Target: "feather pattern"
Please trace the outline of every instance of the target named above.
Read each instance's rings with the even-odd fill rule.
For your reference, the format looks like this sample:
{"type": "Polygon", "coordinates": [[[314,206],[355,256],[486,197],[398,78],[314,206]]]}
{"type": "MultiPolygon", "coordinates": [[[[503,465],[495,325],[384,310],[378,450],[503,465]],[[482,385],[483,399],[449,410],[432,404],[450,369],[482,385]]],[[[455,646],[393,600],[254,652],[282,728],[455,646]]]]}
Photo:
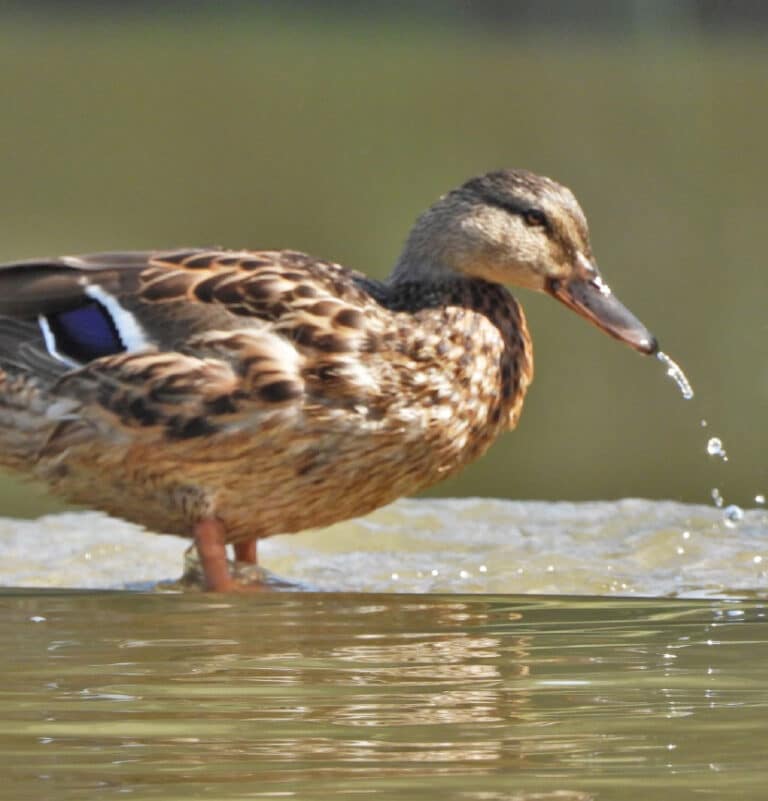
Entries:
{"type": "Polygon", "coordinates": [[[0,463],[44,480],[63,496],[162,531],[190,537],[202,520],[216,520],[232,543],[331,523],[363,513],[443,479],[482,454],[501,432],[516,425],[533,371],[530,339],[521,308],[501,283],[509,282],[549,291],[592,263],[583,215],[569,191],[551,181],[522,171],[504,171],[476,179],[443,197],[417,221],[391,278],[386,283],[297,251],[184,250],[104,253],[0,265],[0,463]]]}
{"type": "MultiPolygon", "coordinates": [[[[378,285],[374,296],[367,277],[293,251],[186,251],[100,255],[4,266],[0,271],[0,298],[23,297],[21,320],[10,303],[0,304],[0,363],[17,388],[3,396],[34,393],[37,415],[49,410],[20,450],[31,460],[27,467],[72,500],[95,504],[123,517],[149,519],[150,527],[183,535],[190,533],[190,516],[212,508],[225,519],[232,538],[291,531],[332,521],[340,505],[356,515],[447,475],[484,450],[504,427],[514,424],[530,370],[524,321],[515,301],[500,286],[455,280],[424,294],[419,287],[378,285]],[[96,300],[101,322],[112,321],[115,351],[78,362],[72,346],[63,358],[33,319],[83,321],[96,300]],[[324,490],[322,504],[293,504],[288,499],[330,481],[327,471],[344,480],[324,490]],[[404,439],[418,445],[424,456],[401,463],[393,442],[404,439]],[[66,420],[50,416],[51,398],[68,398],[66,420]],[[95,474],[112,477],[99,493],[94,488],[95,474]],[[258,513],[242,501],[257,491],[258,513]],[[477,349],[482,369],[466,356],[477,349]],[[497,377],[492,392],[487,383],[489,374],[497,377]]],[[[18,468],[19,456],[4,459],[18,468]]]]}

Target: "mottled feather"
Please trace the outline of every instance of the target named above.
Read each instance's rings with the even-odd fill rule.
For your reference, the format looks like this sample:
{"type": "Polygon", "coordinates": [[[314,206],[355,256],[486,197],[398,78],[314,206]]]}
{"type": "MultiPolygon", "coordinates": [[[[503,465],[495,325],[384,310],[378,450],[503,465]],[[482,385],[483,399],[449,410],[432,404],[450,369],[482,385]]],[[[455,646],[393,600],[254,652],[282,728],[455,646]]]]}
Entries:
{"type": "Polygon", "coordinates": [[[342,507],[355,515],[448,475],[487,448],[499,431],[515,422],[530,375],[526,328],[516,302],[500,286],[454,280],[436,287],[376,285],[365,276],[293,251],[189,251],[166,253],[99,254],[0,268],[0,296],[23,295],[25,302],[18,316],[9,303],[0,305],[0,365],[44,406],[54,397],[68,400],[66,423],[48,419],[31,438],[35,459],[26,466],[72,500],[97,503],[120,516],[142,519],[150,508],[152,524],[163,531],[189,533],[188,493],[179,501],[179,485],[193,485],[204,509],[228,499],[218,514],[226,519],[233,537],[290,531],[331,521],[342,507]],[[148,339],[148,348],[98,358],[73,369],[51,358],[32,318],[76,304],[92,283],[116,294],[126,312],[137,316],[148,339]],[[319,483],[328,483],[320,503],[289,503],[292,496],[309,494],[319,483]],[[26,345],[2,335],[16,324],[26,345]],[[401,459],[401,440],[420,451],[401,459]],[[260,498],[257,512],[247,498],[260,498]]]}
{"type": "Polygon", "coordinates": [[[585,218],[571,192],[552,181],[523,171],[503,171],[476,178],[441,198],[417,220],[391,277],[385,283],[297,251],[185,250],[94,254],[0,265],[0,463],[46,481],[63,496],[166,532],[189,536],[202,520],[217,520],[229,541],[248,540],[344,520],[435,483],[480,456],[502,432],[516,425],[533,371],[531,345],[522,309],[501,283],[508,282],[549,292],[615,336],[648,353],[656,341],[613,299],[592,264],[585,218]]]}

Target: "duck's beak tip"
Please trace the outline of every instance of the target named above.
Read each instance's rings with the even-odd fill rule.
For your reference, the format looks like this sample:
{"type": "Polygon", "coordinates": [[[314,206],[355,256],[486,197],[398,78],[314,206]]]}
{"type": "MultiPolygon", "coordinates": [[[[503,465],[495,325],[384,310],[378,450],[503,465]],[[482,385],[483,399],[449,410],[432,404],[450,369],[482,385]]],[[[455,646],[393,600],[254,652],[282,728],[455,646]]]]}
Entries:
{"type": "Polygon", "coordinates": [[[622,342],[628,345],[643,355],[656,355],[659,350],[659,345],[658,340],[643,327],[639,328],[623,329],[613,329],[604,328],[599,323],[595,323],[612,336],[622,342]]]}
{"type": "Polygon", "coordinates": [[[659,344],[657,338],[651,334],[650,337],[639,344],[637,348],[640,352],[646,355],[656,355],[659,351],[659,344]]]}
{"type": "Polygon", "coordinates": [[[654,355],[659,351],[658,341],[650,332],[612,293],[601,279],[597,278],[577,276],[564,281],[551,281],[547,286],[547,291],[565,305],[587,319],[606,333],[643,354],[654,355]]]}

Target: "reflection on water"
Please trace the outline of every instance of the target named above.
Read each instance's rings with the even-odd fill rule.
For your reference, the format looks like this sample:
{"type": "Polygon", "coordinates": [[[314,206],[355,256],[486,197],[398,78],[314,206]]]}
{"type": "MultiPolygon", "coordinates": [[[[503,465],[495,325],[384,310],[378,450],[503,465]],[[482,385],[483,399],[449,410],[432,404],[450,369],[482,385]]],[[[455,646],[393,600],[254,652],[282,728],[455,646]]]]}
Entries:
{"type": "Polygon", "coordinates": [[[666,797],[762,798],[768,697],[765,604],[757,601],[682,601],[495,596],[275,594],[230,599],[126,593],[30,595],[19,591],[0,595],[0,644],[5,678],[0,693],[0,738],[5,756],[7,797],[80,799],[89,793],[163,799],[289,797],[327,799],[340,794],[379,798],[526,799],[649,798],[649,790],[666,797]]]}
{"type": "Polygon", "coordinates": [[[264,563],[278,574],[334,592],[279,592],[232,598],[188,593],[56,592],[38,586],[144,586],[179,573],[184,541],[156,536],[95,513],[69,514],[32,521],[0,520],[2,583],[39,587],[0,593],[0,745],[6,758],[7,798],[71,798],[123,796],[152,799],[335,798],[338,794],[379,798],[496,801],[583,801],[607,798],[646,801],[648,797],[762,799],[768,700],[764,550],[768,510],[749,510],[740,521],[724,521],[724,509],[642,501],[558,505],[472,499],[401,501],[362,520],[265,543],[264,563]],[[700,596],[690,600],[508,595],[509,590],[545,593],[645,593],[700,596]]]}
{"type": "MultiPolygon", "coordinates": [[[[423,499],[400,501],[365,518],[342,523],[325,530],[273,538],[261,544],[262,564],[271,572],[310,589],[350,591],[453,592],[645,595],[699,597],[765,594],[768,590],[768,510],[709,507],[638,500],[583,503],[517,502],[487,499],[423,499]]],[[[0,585],[99,588],[152,587],[152,583],[180,576],[186,542],[179,538],[146,534],[133,526],[96,513],[70,513],[27,522],[0,518],[0,585]]]]}

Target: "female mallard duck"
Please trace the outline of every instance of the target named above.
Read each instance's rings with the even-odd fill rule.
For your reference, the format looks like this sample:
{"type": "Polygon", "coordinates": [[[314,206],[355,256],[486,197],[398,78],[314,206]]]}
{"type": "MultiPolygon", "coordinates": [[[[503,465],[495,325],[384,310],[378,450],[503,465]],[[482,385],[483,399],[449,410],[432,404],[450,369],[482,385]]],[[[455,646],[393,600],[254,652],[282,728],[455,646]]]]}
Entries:
{"type": "Polygon", "coordinates": [[[181,251],[110,253],[8,264],[0,267],[0,463],[43,480],[62,496],[161,531],[194,538],[208,590],[237,589],[226,559],[226,543],[233,543],[238,559],[256,562],[256,540],[355,517],[442,480],[482,454],[501,432],[515,427],[533,371],[531,344],[522,309],[502,285],[507,283],[547,292],[614,337],[647,354],[657,350],[652,334],[612,295],[593,262],[584,214],[570,191],[552,180],[518,169],[478,176],[442,197],[416,221],[393,273],[384,283],[295,251],[181,251]]]}

